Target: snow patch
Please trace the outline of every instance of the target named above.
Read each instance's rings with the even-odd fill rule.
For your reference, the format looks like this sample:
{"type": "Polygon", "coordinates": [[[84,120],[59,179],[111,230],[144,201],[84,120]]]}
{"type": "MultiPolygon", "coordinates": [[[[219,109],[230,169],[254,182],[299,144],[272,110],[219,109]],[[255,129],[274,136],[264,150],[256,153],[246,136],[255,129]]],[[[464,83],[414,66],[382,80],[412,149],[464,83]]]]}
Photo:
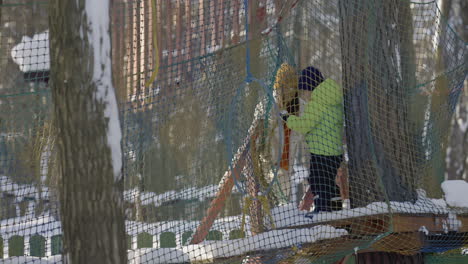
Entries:
{"type": "Polygon", "coordinates": [[[97,86],[96,99],[105,104],[104,116],[108,119],[107,135],[107,139],[111,152],[114,176],[114,180],[117,181],[121,179],[122,158],[121,147],[121,136],[120,124],[118,116],[118,110],[115,92],[112,83],[111,60],[111,44],[109,32],[109,26],[110,22],[109,13],[109,0],[102,0],[98,1],[90,0],[86,0],[86,13],[89,24],[88,39],[93,50],[94,65],[93,66],[93,79],[97,86]]]}
{"type": "Polygon", "coordinates": [[[442,183],[441,186],[445,194],[445,200],[449,206],[458,207],[468,207],[468,182],[467,182],[463,180],[447,180],[442,183]]]}
{"type": "Polygon", "coordinates": [[[428,230],[425,226],[421,226],[419,229],[419,232],[423,232],[425,235],[429,235],[429,231],[428,230]]]}
{"type": "Polygon", "coordinates": [[[33,35],[33,37],[23,36],[21,42],[12,48],[11,52],[11,56],[14,62],[19,65],[21,72],[48,71],[50,68],[49,41],[49,34],[48,30],[41,33],[33,35]]]}

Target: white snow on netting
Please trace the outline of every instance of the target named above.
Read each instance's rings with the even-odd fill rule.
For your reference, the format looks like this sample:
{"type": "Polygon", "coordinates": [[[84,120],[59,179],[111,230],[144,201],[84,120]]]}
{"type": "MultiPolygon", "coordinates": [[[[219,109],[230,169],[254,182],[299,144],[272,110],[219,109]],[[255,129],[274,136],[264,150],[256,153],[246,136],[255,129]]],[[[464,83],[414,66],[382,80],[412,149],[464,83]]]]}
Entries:
{"type": "Polygon", "coordinates": [[[50,68],[49,43],[48,31],[46,31],[41,33],[33,35],[33,37],[23,36],[21,42],[12,48],[11,52],[11,56],[14,62],[19,65],[21,72],[48,71],[50,68]]]}

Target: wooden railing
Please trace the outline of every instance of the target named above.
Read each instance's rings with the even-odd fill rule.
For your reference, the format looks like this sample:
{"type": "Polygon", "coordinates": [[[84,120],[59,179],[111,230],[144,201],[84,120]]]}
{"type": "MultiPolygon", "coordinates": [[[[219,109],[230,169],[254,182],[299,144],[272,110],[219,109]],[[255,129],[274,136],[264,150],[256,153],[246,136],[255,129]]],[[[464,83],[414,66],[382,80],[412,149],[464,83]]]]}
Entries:
{"type": "MultiPolygon", "coordinates": [[[[21,256],[48,257],[61,254],[62,246],[62,235],[60,221],[55,221],[50,217],[32,219],[28,221],[14,223],[2,226],[0,236],[0,258],[4,259],[10,257],[21,256]]],[[[173,221],[169,222],[151,223],[134,222],[128,221],[126,224],[128,250],[135,250],[141,248],[170,248],[181,247],[187,244],[192,236],[199,222],[173,221]]],[[[244,232],[240,231],[240,217],[230,217],[216,222],[205,240],[227,240],[239,238],[249,234],[249,229],[244,232]]]]}

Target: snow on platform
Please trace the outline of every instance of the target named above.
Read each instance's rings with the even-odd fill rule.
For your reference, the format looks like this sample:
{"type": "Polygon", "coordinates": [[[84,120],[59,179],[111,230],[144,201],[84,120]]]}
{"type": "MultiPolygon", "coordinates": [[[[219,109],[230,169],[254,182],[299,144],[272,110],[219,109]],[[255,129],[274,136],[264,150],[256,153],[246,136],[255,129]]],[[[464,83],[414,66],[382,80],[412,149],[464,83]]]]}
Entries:
{"type": "Polygon", "coordinates": [[[296,204],[288,204],[284,206],[273,208],[272,213],[276,227],[280,228],[304,225],[329,221],[382,214],[397,213],[420,214],[447,214],[451,212],[447,207],[447,203],[442,199],[431,199],[426,197],[426,193],[422,190],[418,190],[418,199],[415,203],[407,202],[390,202],[389,204],[384,202],[375,202],[370,204],[365,207],[329,212],[322,212],[316,215],[313,220],[304,217],[305,212],[298,210],[296,204]]]}

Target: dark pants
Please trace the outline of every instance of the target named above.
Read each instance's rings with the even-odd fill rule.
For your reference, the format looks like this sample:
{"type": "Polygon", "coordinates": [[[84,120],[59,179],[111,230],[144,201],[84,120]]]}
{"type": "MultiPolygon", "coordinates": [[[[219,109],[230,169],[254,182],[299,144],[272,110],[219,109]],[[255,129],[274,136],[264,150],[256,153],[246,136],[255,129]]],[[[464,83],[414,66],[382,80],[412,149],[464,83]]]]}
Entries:
{"type": "Polygon", "coordinates": [[[328,156],[318,155],[311,153],[310,164],[310,174],[308,179],[312,193],[319,196],[315,201],[315,206],[321,211],[331,211],[330,202],[331,198],[340,196],[339,191],[336,185],[335,180],[337,173],[343,158],[342,155],[338,156],[328,156]]]}

